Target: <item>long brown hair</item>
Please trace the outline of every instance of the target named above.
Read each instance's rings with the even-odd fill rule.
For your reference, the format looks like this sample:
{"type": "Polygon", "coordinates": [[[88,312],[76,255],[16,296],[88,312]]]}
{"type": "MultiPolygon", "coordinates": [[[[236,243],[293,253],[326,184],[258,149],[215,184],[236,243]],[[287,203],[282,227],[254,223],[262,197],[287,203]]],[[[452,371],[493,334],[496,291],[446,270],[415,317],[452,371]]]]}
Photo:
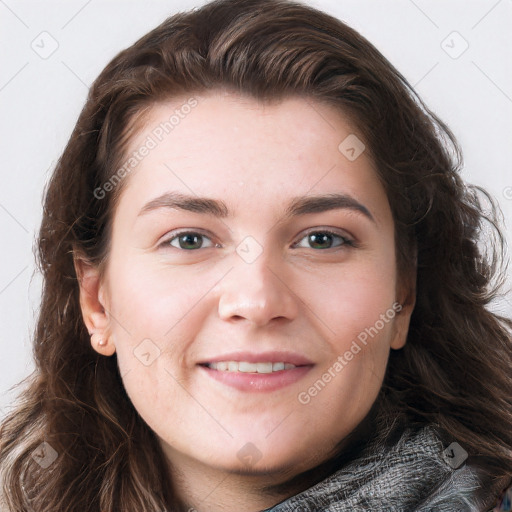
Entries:
{"type": "Polygon", "coordinates": [[[217,0],[195,11],[174,15],[113,59],[95,81],[69,141],[45,191],[44,213],[38,240],[38,263],[44,279],[41,307],[34,335],[35,372],[29,379],[14,411],[3,422],[0,433],[0,465],[4,499],[1,510],[66,511],[121,511],[158,512],[175,507],[169,468],[152,430],[141,420],[124,390],[115,357],[100,357],[90,346],[89,335],[82,320],[74,255],[79,254],[100,268],[108,258],[111,220],[123,183],[102,197],[96,191],[113,177],[122,164],[127,141],[151,105],[176,95],[226,88],[267,102],[295,94],[327,103],[350,117],[364,138],[387,193],[396,225],[397,265],[405,279],[417,268],[416,303],[405,348],[391,353],[381,394],[388,405],[381,414],[406,416],[408,423],[434,424],[458,441],[490,478],[503,478],[512,473],[512,321],[490,312],[488,306],[498,292],[503,276],[503,240],[497,221],[498,209],[492,198],[482,190],[464,184],[460,177],[462,162],[460,149],[449,128],[428,109],[405,79],[372,44],[342,22],[313,8],[285,0],[217,0]],[[58,458],[46,469],[37,463],[35,453],[43,448],[58,458]]]}

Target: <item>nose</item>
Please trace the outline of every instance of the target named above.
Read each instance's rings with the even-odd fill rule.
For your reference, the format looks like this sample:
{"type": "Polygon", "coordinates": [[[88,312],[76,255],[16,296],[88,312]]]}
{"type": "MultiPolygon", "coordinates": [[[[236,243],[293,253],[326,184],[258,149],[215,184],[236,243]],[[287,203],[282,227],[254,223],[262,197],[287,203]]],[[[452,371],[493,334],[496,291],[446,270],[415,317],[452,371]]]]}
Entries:
{"type": "Polygon", "coordinates": [[[264,252],[254,261],[249,263],[240,258],[236,258],[234,267],[219,284],[220,288],[220,293],[218,309],[220,318],[226,321],[246,321],[256,326],[264,326],[273,321],[290,321],[297,317],[299,310],[299,299],[293,291],[293,282],[286,278],[286,274],[280,266],[269,261],[264,252]]]}

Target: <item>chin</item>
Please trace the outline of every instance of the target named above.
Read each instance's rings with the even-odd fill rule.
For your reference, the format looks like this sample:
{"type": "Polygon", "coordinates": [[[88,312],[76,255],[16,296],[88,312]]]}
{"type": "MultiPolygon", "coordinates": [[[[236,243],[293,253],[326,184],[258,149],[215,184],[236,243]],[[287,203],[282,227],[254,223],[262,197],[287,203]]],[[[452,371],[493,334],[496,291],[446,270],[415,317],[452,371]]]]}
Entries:
{"type": "Polygon", "coordinates": [[[237,457],[236,461],[230,460],[220,464],[219,468],[233,475],[261,477],[265,476],[268,477],[272,476],[272,481],[276,483],[291,476],[297,472],[297,465],[291,457],[286,459],[273,457],[271,458],[262,456],[262,458],[253,464],[245,461],[240,461],[237,457]]]}
{"type": "Polygon", "coordinates": [[[240,442],[238,437],[235,441],[230,440],[230,447],[217,454],[212,454],[208,459],[209,464],[232,474],[261,476],[270,474],[287,476],[294,471],[303,470],[307,469],[304,463],[309,459],[302,454],[299,458],[297,447],[300,443],[289,439],[287,445],[272,443],[268,440],[260,442],[240,442]]]}

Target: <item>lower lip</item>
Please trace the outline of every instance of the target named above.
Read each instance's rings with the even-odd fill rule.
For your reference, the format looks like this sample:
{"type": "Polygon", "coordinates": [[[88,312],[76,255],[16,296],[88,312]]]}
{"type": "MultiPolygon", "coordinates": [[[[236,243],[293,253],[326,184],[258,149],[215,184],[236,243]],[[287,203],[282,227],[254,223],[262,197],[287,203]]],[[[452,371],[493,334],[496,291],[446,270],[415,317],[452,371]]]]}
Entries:
{"type": "Polygon", "coordinates": [[[289,370],[284,370],[265,374],[223,371],[215,370],[205,366],[200,366],[210,377],[232,387],[242,391],[263,392],[275,391],[298,381],[306,375],[311,369],[313,365],[297,367],[289,370]]]}

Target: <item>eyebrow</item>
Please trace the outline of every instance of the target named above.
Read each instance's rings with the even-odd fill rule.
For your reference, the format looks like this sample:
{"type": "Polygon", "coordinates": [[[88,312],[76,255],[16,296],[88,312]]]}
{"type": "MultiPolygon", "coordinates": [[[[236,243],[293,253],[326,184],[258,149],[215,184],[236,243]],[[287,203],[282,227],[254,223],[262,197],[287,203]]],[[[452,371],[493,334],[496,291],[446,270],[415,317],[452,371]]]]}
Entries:
{"type": "MultiPolygon", "coordinates": [[[[168,192],[150,201],[143,206],[138,215],[139,216],[161,208],[183,210],[212,216],[218,218],[226,218],[230,216],[230,212],[225,202],[220,200],[174,192],[168,192]]],[[[346,209],[358,212],[362,214],[375,223],[374,218],[366,207],[350,195],[334,193],[332,194],[304,196],[292,198],[284,214],[284,219],[310,214],[319,213],[336,209],[346,209]]]]}

